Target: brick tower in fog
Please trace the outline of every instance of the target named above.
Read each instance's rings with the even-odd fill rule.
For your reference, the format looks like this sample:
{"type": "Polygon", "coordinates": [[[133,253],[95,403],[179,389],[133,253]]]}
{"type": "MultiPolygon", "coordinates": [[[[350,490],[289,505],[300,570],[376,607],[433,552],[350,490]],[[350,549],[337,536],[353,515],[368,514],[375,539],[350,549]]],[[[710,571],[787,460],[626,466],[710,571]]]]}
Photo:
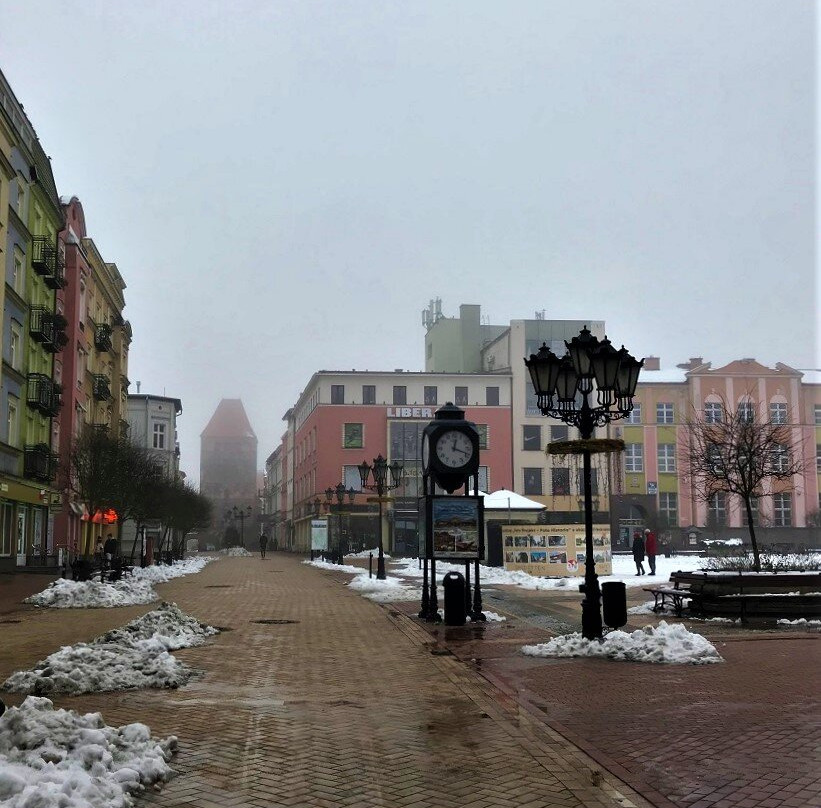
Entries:
{"type": "Polygon", "coordinates": [[[220,525],[227,510],[235,506],[243,509],[250,505],[253,509],[252,524],[256,521],[258,510],[257,481],[257,439],[240,399],[222,399],[201,435],[200,492],[212,501],[214,509],[214,526],[220,525]]]}

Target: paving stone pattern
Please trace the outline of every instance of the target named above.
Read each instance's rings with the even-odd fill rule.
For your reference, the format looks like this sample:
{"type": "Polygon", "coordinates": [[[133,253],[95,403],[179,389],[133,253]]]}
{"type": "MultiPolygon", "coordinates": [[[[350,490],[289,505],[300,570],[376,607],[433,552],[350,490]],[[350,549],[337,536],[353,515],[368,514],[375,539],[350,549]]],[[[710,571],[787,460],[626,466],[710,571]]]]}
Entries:
{"type": "MultiPolygon", "coordinates": [[[[430,634],[397,611],[375,605],[344,587],[347,577],[302,565],[298,558],[275,553],[268,558],[225,558],[197,574],[159,586],[159,593],[199,619],[229,629],[206,646],[174,652],[205,674],[179,691],[134,691],[54,699],[60,705],[83,711],[100,711],[110,725],[144,720],[155,735],[177,734],[181,748],[174,764],[180,774],[160,792],[143,795],[137,804],[205,808],[236,806],[370,806],[418,808],[490,808],[494,806],[617,806],[645,808],[649,803],[454,656],[433,656],[430,634]],[[297,621],[269,625],[252,622],[259,619],[297,621]]],[[[152,608],[147,606],[110,610],[18,610],[24,623],[0,625],[0,675],[4,676],[67,643],[89,638],[152,608]]]]}

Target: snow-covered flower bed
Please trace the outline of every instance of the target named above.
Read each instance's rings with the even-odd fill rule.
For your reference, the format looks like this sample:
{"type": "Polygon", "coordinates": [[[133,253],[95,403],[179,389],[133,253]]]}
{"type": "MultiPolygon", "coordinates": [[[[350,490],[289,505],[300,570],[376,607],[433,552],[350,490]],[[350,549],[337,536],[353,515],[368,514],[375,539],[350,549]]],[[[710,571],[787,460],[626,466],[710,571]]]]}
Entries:
{"type": "Polygon", "coordinates": [[[148,726],[138,723],[117,727],[105,725],[99,712],[82,715],[70,710],[55,709],[49,699],[29,696],[20,706],[9,708],[0,719],[0,804],[6,808],[124,808],[133,805],[132,793],[141,791],[148,785],[170,779],[173,773],[168,763],[177,748],[177,738],[173,736],[160,740],[152,738],[148,726]]]}
{"type": "Polygon", "coordinates": [[[250,552],[246,548],[237,546],[233,547],[227,548],[227,550],[223,551],[225,555],[232,557],[251,557],[256,554],[250,552]]]}
{"type": "Polygon", "coordinates": [[[126,578],[112,583],[106,583],[98,581],[74,581],[67,579],[59,579],[53,582],[43,591],[27,598],[23,602],[43,607],[56,608],[110,608],[150,603],[158,599],[150,581],[131,578],[126,578]]]}
{"type": "Polygon", "coordinates": [[[175,604],[163,603],[159,608],[119,628],[106,633],[91,642],[65,646],[38,663],[30,670],[14,672],[1,686],[8,691],[41,694],[61,692],[73,694],[152,687],[157,688],[176,688],[187,682],[195,672],[170,654],[169,650],[201,644],[218,630],[200,623],[180,610],[175,604]]]}
{"type": "Polygon", "coordinates": [[[618,660],[674,664],[708,664],[724,661],[714,646],[702,636],[688,631],[683,624],[668,624],[663,621],[656,626],[650,626],[628,633],[621,631],[610,631],[601,642],[587,640],[579,632],[554,638],[548,642],[536,645],[524,646],[521,651],[528,656],[551,657],[600,657],[618,660]]]}
{"type": "Polygon", "coordinates": [[[200,572],[209,562],[216,559],[212,556],[197,556],[192,558],[176,561],[171,565],[154,565],[144,568],[135,568],[132,574],[118,581],[111,583],[96,581],[74,581],[67,579],[57,579],[41,592],[27,598],[23,601],[37,606],[55,608],[110,608],[151,603],[159,599],[153,588],[154,584],[163,583],[175,578],[200,572]]]}

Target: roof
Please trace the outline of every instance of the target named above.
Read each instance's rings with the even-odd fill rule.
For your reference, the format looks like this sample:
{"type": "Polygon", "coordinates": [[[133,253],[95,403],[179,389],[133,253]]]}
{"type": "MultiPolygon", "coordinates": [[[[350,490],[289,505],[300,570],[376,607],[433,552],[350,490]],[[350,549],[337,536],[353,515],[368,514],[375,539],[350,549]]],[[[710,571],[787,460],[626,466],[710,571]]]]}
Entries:
{"type": "Polygon", "coordinates": [[[201,433],[201,437],[244,437],[257,439],[243,406],[241,399],[222,399],[205,428],[201,433]]]}
{"type": "Polygon", "coordinates": [[[176,415],[181,415],[183,410],[181,400],[177,398],[162,396],[147,394],[141,394],[127,394],[127,400],[132,401],[166,401],[164,402],[174,403],[176,415]]]}

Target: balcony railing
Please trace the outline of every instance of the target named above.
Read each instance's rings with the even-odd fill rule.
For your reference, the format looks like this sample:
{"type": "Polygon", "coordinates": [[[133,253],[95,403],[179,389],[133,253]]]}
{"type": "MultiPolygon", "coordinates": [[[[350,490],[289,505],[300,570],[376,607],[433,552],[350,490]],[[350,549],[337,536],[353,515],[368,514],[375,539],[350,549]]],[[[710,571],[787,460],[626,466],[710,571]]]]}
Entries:
{"type": "Polygon", "coordinates": [[[45,236],[34,236],[32,243],[32,266],[35,272],[42,276],[53,275],[55,271],[57,251],[50,238],[45,236]]]}
{"type": "Polygon", "coordinates": [[[57,456],[50,451],[48,444],[40,443],[41,444],[28,445],[24,446],[24,476],[43,482],[50,482],[55,478],[57,469],[57,456]]]}
{"type": "Polygon", "coordinates": [[[93,376],[92,393],[95,400],[102,401],[108,400],[112,398],[110,387],[110,382],[107,376],[100,374],[94,374],[93,376]]]}
{"type": "Polygon", "coordinates": [[[44,282],[50,289],[56,289],[64,288],[67,284],[67,280],[65,274],[65,260],[59,251],[55,251],[55,259],[53,263],[53,273],[44,275],[44,282]]]}
{"type": "Polygon", "coordinates": [[[111,350],[112,346],[112,327],[106,323],[99,324],[94,324],[94,340],[95,348],[101,352],[106,352],[111,350]]]}
{"type": "Polygon", "coordinates": [[[49,312],[43,306],[35,306],[30,309],[29,316],[29,333],[33,340],[37,342],[42,342],[46,336],[46,319],[49,312]]]}
{"type": "Polygon", "coordinates": [[[52,400],[54,392],[54,384],[51,378],[45,374],[35,373],[29,373],[27,379],[27,403],[29,407],[43,414],[48,414],[52,405],[52,400]]]}

